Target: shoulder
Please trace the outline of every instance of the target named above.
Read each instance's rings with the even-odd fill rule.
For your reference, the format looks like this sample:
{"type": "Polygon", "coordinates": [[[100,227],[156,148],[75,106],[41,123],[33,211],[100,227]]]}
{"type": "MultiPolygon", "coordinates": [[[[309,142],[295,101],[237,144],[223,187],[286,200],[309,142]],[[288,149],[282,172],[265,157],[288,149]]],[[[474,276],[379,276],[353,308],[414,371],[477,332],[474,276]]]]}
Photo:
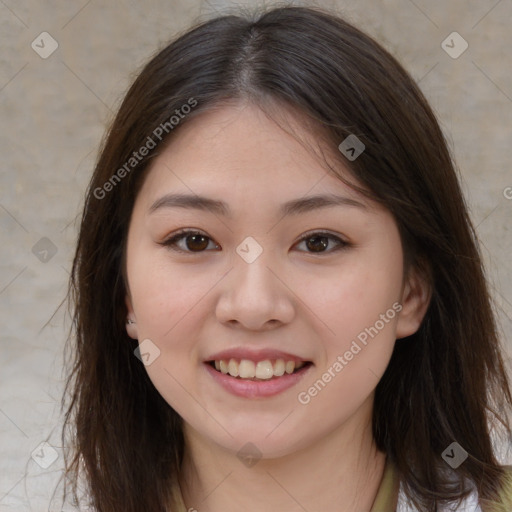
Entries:
{"type": "Polygon", "coordinates": [[[512,510],[512,465],[507,466],[503,466],[503,469],[505,469],[505,476],[503,480],[503,484],[500,493],[500,499],[501,503],[507,507],[506,510],[512,510]]]}
{"type": "MultiPolygon", "coordinates": [[[[499,496],[498,503],[493,502],[492,504],[488,503],[484,505],[479,498],[479,494],[474,486],[473,492],[462,501],[456,512],[512,512],[512,465],[502,467],[505,471],[499,496]]],[[[403,492],[402,484],[400,484],[400,491],[398,505],[396,512],[411,512],[414,510],[408,506],[405,496],[403,492]]],[[[447,508],[441,508],[442,512],[452,512],[453,508],[449,507],[447,508]]]]}
{"type": "Polygon", "coordinates": [[[472,510],[486,512],[512,512],[512,466],[502,466],[505,472],[502,482],[501,488],[498,494],[499,497],[497,501],[490,503],[484,500],[478,499],[478,494],[476,490],[472,493],[468,499],[470,503],[470,507],[468,510],[472,510]],[[477,507],[475,509],[471,508],[473,505],[477,507]]]}
{"type": "Polygon", "coordinates": [[[463,506],[462,511],[489,512],[512,512],[512,466],[502,466],[505,472],[502,482],[501,488],[498,494],[498,501],[490,503],[488,501],[480,499],[476,487],[463,506]]]}

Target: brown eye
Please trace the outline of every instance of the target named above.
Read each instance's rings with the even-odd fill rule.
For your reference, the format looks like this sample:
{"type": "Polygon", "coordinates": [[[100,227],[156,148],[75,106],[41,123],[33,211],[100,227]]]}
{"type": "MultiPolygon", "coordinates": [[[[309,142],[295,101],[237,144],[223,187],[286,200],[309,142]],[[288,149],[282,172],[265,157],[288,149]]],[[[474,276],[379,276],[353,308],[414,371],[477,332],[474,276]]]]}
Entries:
{"type": "Polygon", "coordinates": [[[319,232],[307,234],[300,240],[299,245],[304,243],[308,252],[312,254],[326,254],[349,247],[350,244],[336,236],[329,233],[319,232]],[[334,247],[328,250],[329,244],[334,241],[334,247]]]}
{"type": "MultiPolygon", "coordinates": [[[[196,231],[186,230],[174,235],[169,239],[161,244],[173,250],[178,252],[195,253],[204,252],[212,241],[209,237],[196,231]]],[[[214,244],[217,249],[218,245],[214,244]]]]}
{"type": "MultiPolygon", "coordinates": [[[[219,250],[220,246],[214,242],[211,238],[204,234],[197,231],[189,230],[184,230],[175,234],[167,240],[160,244],[163,245],[174,251],[179,252],[192,254],[205,252],[209,247],[213,243],[213,249],[219,250]]],[[[348,248],[350,244],[336,236],[329,233],[319,232],[315,232],[305,236],[299,241],[299,245],[303,242],[306,246],[306,252],[313,254],[327,254],[341,249],[348,248]],[[329,248],[331,242],[334,242],[334,246],[329,248]]]]}
{"type": "Polygon", "coordinates": [[[196,235],[188,235],[185,237],[185,241],[187,248],[193,251],[201,251],[207,248],[208,244],[208,237],[198,234],[196,235]]]}
{"type": "Polygon", "coordinates": [[[328,246],[328,237],[322,236],[318,236],[316,237],[312,237],[306,240],[306,246],[313,252],[323,252],[328,246]]]}

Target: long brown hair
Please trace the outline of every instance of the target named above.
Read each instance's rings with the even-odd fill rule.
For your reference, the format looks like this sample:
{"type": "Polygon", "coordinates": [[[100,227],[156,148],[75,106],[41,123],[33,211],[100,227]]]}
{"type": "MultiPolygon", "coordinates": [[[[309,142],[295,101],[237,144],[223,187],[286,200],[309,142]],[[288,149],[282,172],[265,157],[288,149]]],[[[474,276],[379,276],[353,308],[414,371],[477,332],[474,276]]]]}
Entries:
{"type": "Polygon", "coordinates": [[[482,500],[495,501],[505,473],[493,452],[491,427],[497,425],[510,435],[507,416],[512,400],[475,233],[470,220],[447,145],[434,115],[421,91],[399,63],[378,43],[337,16],[319,8],[281,7],[251,16],[223,16],[194,26],[156,54],[140,73],[126,95],[106,137],[87,192],[69,287],[74,329],[69,341],[70,367],[63,404],[68,397],[62,436],[66,449],[66,475],[75,495],[80,475],[84,476],[91,503],[99,512],[169,511],[171,486],[178,476],[184,449],[181,418],[156,391],[134,350],[138,344],[126,335],[125,279],[122,262],[133,203],[150,163],[173,133],[195,116],[225,100],[246,98],[271,112],[270,103],[290,106],[320,127],[318,133],[357,180],[365,193],[388,208],[398,224],[408,264],[423,271],[433,291],[429,308],[418,332],[397,342],[389,365],[376,389],[372,429],[377,445],[396,466],[407,497],[421,511],[434,511],[443,503],[464,497],[470,490],[460,482],[474,482],[482,500]],[[456,440],[470,455],[455,473],[460,480],[455,484],[448,474],[441,453],[456,440]],[[350,163],[336,146],[352,133],[365,144],[365,153],[350,163]],[[193,98],[197,105],[174,125],[168,120],[193,98]],[[151,146],[148,155],[134,162],[132,153],[144,145],[151,146]],[[160,137],[154,135],[157,127],[166,127],[160,137]]]}

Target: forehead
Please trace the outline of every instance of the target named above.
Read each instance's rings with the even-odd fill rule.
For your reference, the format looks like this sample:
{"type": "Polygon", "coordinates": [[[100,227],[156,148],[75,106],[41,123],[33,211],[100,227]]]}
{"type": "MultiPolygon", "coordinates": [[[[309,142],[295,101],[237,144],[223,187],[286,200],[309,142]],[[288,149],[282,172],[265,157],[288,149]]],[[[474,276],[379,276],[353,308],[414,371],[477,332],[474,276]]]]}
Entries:
{"type": "Polygon", "coordinates": [[[340,158],[335,162],[331,155],[332,148],[325,148],[325,138],[313,136],[310,124],[304,116],[285,108],[273,111],[271,118],[255,105],[243,101],[216,107],[198,114],[174,132],[162,151],[154,160],[148,172],[141,194],[152,198],[170,189],[190,193],[214,193],[224,197],[240,196],[247,198],[253,196],[266,197],[269,201],[290,197],[299,197],[310,193],[342,193],[363,201],[367,200],[342,182],[333,172],[329,165],[336,165],[336,171],[352,182],[357,182],[342,164],[340,158]]]}

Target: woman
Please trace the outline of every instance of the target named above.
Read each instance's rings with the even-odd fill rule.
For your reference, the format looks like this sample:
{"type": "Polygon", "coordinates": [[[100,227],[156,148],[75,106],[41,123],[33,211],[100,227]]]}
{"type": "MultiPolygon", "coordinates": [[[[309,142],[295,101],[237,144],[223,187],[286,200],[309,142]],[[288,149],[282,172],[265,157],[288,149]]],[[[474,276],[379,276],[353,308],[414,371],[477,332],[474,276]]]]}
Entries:
{"type": "Polygon", "coordinates": [[[318,9],[288,7],[268,10],[255,20],[229,15],[196,26],[164,48],[144,68],[126,95],[106,139],[88,190],[70,284],[74,308],[75,345],[65,429],[74,429],[67,456],[67,474],[75,492],[79,474],[84,476],[92,505],[97,511],[132,511],[329,510],[386,512],[410,506],[422,511],[446,510],[450,504],[477,505],[484,511],[511,510],[511,471],[499,464],[493,451],[491,429],[510,434],[508,413],[512,401],[476,239],[447,147],[435,117],[419,89],[393,57],[369,37],[337,17],[318,9]]]}

